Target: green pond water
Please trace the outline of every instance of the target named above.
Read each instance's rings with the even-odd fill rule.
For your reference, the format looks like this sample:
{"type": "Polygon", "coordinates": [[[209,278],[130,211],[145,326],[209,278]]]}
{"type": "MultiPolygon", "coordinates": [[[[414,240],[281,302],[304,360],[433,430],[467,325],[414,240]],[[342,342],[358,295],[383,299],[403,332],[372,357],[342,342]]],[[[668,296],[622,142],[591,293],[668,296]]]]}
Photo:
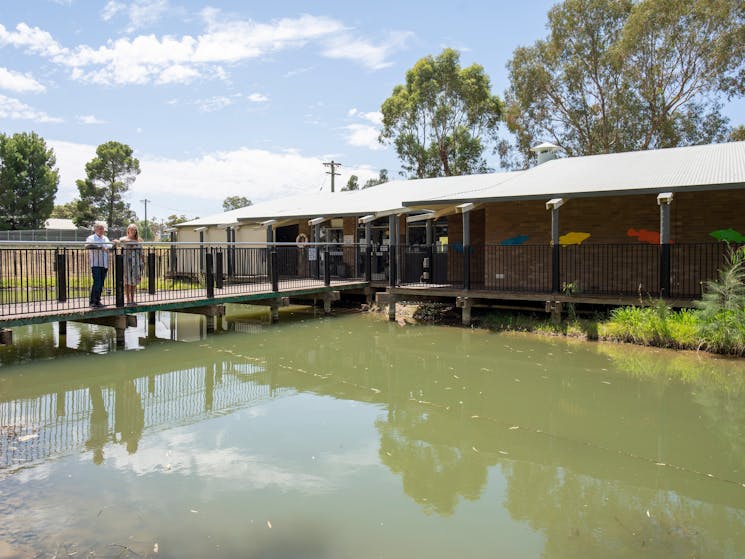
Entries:
{"type": "Polygon", "coordinates": [[[737,361],[621,345],[575,342],[433,326],[400,327],[372,316],[348,314],[327,318],[296,310],[271,326],[250,315],[227,317],[228,332],[205,335],[203,318],[162,313],[149,330],[144,316],[127,333],[126,350],[115,350],[113,330],[70,324],[62,349],[54,325],[15,329],[15,346],[0,348],[0,557],[487,558],[739,558],[745,556],[745,364],[737,361]]]}

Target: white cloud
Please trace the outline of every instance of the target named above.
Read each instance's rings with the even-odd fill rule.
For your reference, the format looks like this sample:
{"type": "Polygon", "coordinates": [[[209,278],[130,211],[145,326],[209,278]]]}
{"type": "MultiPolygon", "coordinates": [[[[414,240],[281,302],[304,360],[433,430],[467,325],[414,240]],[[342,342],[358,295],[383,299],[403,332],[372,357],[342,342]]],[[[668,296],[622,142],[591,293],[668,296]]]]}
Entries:
{"type": "Polygon", "coordinates": [[[210,98],[199,100],[195,102],[201,112],[213,112],[218,111],[228,106],[232,105],[235,101],[235,97],[223,96],[215,96],[210,98]]]}
{"type": "Polygon", "coordinates": [[[101,18],[105,21],[109,21],[119,13],[125,10],[126,6],[124,3],[113,0],[109,0],[101,12],[101,18]]]}
{"type": "Polygon", "coordinates": [[[167,0],[135,0],[127,6],[125,3],[115,0],[109,0],[101,12],[101,18],[105,21],[109,21],[119,14],[126,14],[128,18],[128,24],[125,29],[128,34],[141,28],[149,26],[157,22],[167,11],[169,7],[167,0]]]}
{"type": "Polygon", "coordinates": [[[367,124],[354,123],[343,127],[346,132],[346,142],[350,145],[358,147],[364,147],[375,151],[385,149],[383,145],[378,141],[383,118],[382,113],[378,111],[364,112],[360,111],[356,108],[352,108],[347,112],[347,116],[354,117],[368,122],[373,125],[367,124]]]}
{"type": "MultiPolygon", "coordinates": [[[[284,18],[264,23],[251,20],[237,20],[223,17],[219,10],[208,8],[201,12],[206,28],[205,32],[197,36],[141,35],[110,40],[99,46],[80,45],[65,49],[46,31],[20,23],[13,32],[0,25],[0,45],[12,45],[49,58],[56,63],[70,68],[71,79],[107,85],[117,84],[184,83],[199,77],[215,77],[226,80],[227,74],[221,64],[235,63],[257,58],[282,50],[304,47],[310,43],[319,44],[325,57],[355,61],[373,70],[390,66],[389,55],[404,46],[411,32],[391,32],[378,44],[355,37],[341,21],[323,16],[301,15],[294,18],[284,18]]],[[[105,4],[101,17],[107,20],[126,9],[130,19],[129,31],[154,23],[168,8],[167,0],[138,0],[125,8],[115,0],[105,4]]],[[[293,75],[309,69],[301,69],[287,75],[293,75]]]]}
{"type": "Polygon", "coordinates": [[[21,93],[37,93],[45,91],[46,88],[29,74],[22,74],[0,66],[0,89],[21,93]]]}
{"type": "Polygon", "coordinates": [[[129,20],[129,24],[126,31],[130,32],[143,27],[149,26],[157,22],[168,9],[168,4],[167,0],[135,0],[130,5],[128,10],[129,20]]]}
{"type": "Polygon", "coordinates": [[[17,99],[0,95],[0,119],[30,120],[42,123],[57,123],[62,122],[62,118],[53,117],[42,111],[33,108],[17,99]]]}
{"type": "Polygon", "coordinates": [[[268,101],[268,97],[260,93],[256,92],[247,96],[247,98],[250,102],[257,103],[262,103],[268,101]]]}
{"type": "Polygon", "coordinates": [[[378,126],[382,125],[383,120],[383,116],[381,112],[377,111],[373,111],[371,112],[359,113],[360,117],[378,126]]]}
{"type": "Polygon", "coordinates": [[[362,124],[351,124],[344,127],[347,132],[346,140],[348,144],[358,147],[364,147],[373,150],[378,150],[385,149],[383,145],[379,143],[378,138],[380,132],[376,127],[362,124]]]}
{"type": "Polygon", "coordinates": [[[48,32],[42,30],[37,27],[31,27],[24,23],[19,23],[16,27],[15,31],[9,31],[0,23],[0,46],[9,45],[25,49],[29,52],[49,57],[57,56],[66,52],[48,32]]]}
{"type": "Polygon", "coordinates": [[[373,70],[381,69],[391,65],[389,57],[392,53],[405,47],[407,41],[414,35],[410,32],[390,32],[384,40],[377,44],[356,37],[350,33],[343,33],[328,39],[323,54],[327,57],[337,59],[346,59],[358,62],[373,70]]]}
{"type": "MultiPolygon", "coordinates": [[[[191,208],[183,206],[180,211],[204,216],[205,201],[214,202],[216,209],[226,196],[238,194],[244,195],[257,202],[284,196],[317,191],[327,179],[322,163],[325,159],[320,156],[308,156],[293,150],[273,151],[243,147],[235,150],[214,152],[197,157],[181,159],[160,157],[147,154],[137,154],[142,170],[132,188],[133,196],[143,194],[167,197],[174,200],[196,199],[202,201],[199,207],[191,208]]],[[[47,141],[54,148],[60,172],[60,201],[70,200],[77,195],[75,180],[83,177],[85,164],[95,155],[95,146],[54,140],[47,141]]],[[[342,168],[343,174],[338,181],[345,181],[349,175],[355,174],[363,181],[377,176],[377,172],[367,165],[350,165],[342,168]]]]}
{"type": "Polygon", "coordinates": [[[84,124],[90,125],[101,124],[105,124],[105,121],[99,119],[93,115],[81,115],[77,117],[78,121],[84,124]]]}

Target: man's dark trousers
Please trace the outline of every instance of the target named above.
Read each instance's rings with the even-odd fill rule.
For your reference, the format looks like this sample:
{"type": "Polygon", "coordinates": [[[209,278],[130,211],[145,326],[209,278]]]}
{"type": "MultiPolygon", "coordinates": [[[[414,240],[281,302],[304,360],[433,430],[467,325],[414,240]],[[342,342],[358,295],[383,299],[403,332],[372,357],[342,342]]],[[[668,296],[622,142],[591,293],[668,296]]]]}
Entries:
{"type": "Polygon", "coordinates": [[[105,267],[95,266],[91,268],[93,280],[93,284],[90,295],[89,303],[92,305],[97,305],[101,304],[101,297],[108,269],[105,267]]]}

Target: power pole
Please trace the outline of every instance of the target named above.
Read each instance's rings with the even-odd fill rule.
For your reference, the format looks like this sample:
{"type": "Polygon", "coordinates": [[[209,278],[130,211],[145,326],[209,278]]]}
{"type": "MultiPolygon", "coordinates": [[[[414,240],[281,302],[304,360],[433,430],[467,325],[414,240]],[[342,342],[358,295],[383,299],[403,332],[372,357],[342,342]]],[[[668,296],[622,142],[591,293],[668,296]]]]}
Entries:
{"type": "Polygon", "coordinates": [[[327,167],[330,167],[331,171],[327,171],[326,174],[331,174],[331,192],[333,193],[335,190],[335,182],[334,180],[335,176],[339,176],[341,174],[336,172],[336,166],[340,167],[343,165],[340,163],[332,161],[330,162],[324,162],[323,165],[327,167]]]}
{"type": "Polygon", "coordinates": [[[147,233],[148,228],[147,209],[147,204],[152,201],[146,198],[140,201],[144,204],[144,212],[145,234],[145,240],[148,240],[149,235],[147,233]]]}

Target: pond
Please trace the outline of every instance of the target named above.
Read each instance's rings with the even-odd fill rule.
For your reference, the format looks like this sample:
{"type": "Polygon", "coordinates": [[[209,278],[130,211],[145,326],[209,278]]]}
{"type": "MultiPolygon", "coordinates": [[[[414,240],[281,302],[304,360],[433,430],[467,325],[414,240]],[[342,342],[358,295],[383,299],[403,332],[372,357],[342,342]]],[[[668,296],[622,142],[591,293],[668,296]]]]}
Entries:
{"type": "Polygon", "coordinates": [[[578,342],[436,326],[398,326],[368,315],[349,314],[326,318],[296,309],[271,326],[250,315],[228,317],[229,332],[206,335],[199,316],[161,314],[149,331],[144,317],[127,333],[127,351],[116,351],[113,333],[104,328],[70,325],[63,349],[52,325],[15,330],[16,346],[0,349],[0,557],[51,557],[466,558],[745,557],[745,364],[736,361],[621,345],[578,342]]]}

